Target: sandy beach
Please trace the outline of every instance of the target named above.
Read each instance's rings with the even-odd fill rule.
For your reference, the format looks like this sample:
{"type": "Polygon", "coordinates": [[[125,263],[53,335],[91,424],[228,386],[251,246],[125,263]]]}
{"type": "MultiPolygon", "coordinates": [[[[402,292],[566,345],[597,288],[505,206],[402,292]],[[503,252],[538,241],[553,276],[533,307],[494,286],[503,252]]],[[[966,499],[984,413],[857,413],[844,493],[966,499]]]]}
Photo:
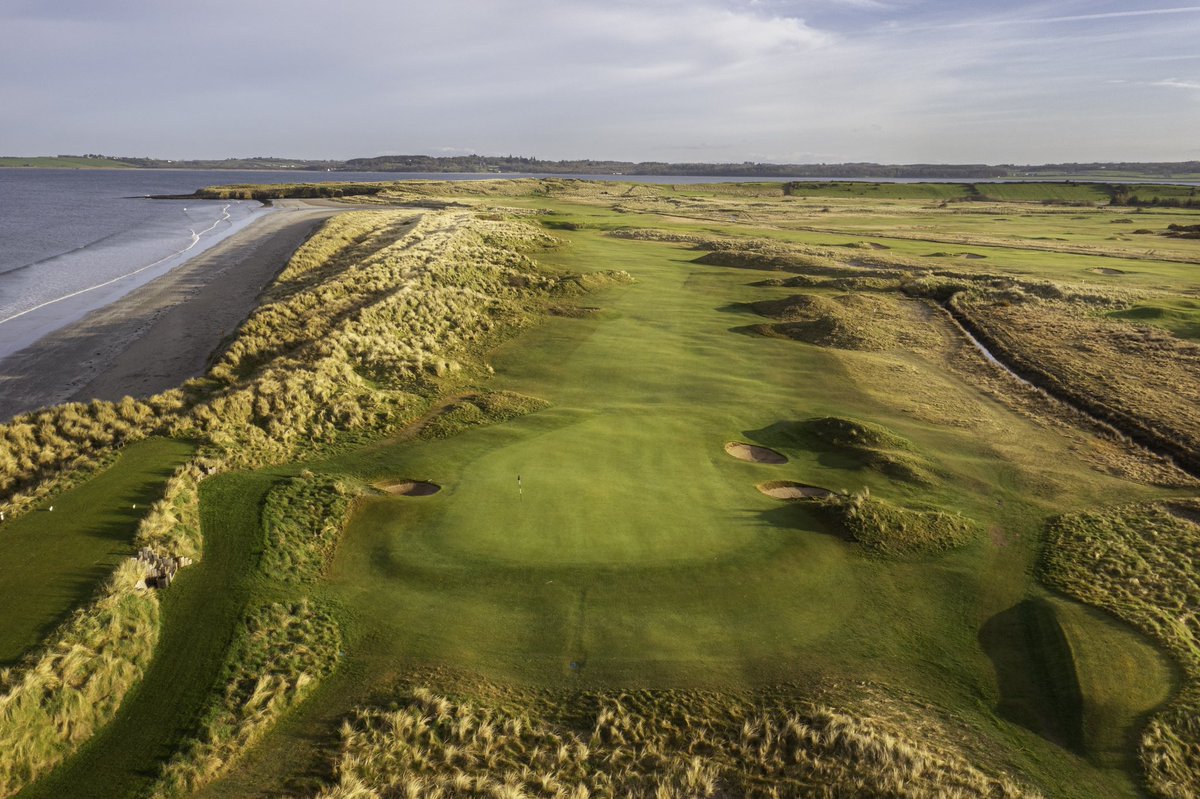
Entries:
{"type": "Polygon", "coordinates": [[[37,408],[68,401],[116,400],[126,395],[144,397],[166,390],[205,372],[211,357],[255,307],[263,290],[284,266],[291,255],[324,220],[349,208],[295,200],[277,202],[277,210],[154,281],[64,327],[0,361],[0,422],[37,408]]]}

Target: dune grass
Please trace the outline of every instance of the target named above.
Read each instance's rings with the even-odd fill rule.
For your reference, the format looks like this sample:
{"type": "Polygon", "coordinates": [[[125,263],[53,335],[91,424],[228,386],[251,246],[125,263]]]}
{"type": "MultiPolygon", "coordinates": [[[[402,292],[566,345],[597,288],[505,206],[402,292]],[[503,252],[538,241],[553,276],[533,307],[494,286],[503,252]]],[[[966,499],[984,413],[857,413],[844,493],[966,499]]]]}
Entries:
{"type": "Polygon", "coordinates": [[[261,568],[274,579],[286,582],[315,582],[321,578],[336,551],[351,503],[358,492],[352,487],[333,477],[305,472],[282,482],[268,494],[262,513],[262,525],[266,538],[261,568]]]}
{"type": "Polygon", "coordinates": [[[832,707],[796,698],[757,699],[701,692],[648,691],[577,694],[573,696],[495,694],[479,699],[451,698],[417,686],[401,698],[398,710],[360,710],[343,726],[337,783],[318,794],[321,799],[364,799],[387,796],[536,797],[567,799],[638,796],[670,798],[732,796],[755,797],[812,796],[995,797],[1004,799],[1039,796],[1008,775],[987,773],[973,765],[958,747],[950,727],[899,701],[865,690],[852,707],[832,707]]]}
{"type": "Polygon", "coordinates": [[[113,717],[128,691],[140,680],[148,665],[158,637],[159,605],[156,593],[135,587],[142,576],[142,566],[129,558],[118,567],[93,603],[80,609],[51,636],[42,651],[32,654],[17,667],[0,670],[0,796],[11,796],[72,753],[113,717]]]}

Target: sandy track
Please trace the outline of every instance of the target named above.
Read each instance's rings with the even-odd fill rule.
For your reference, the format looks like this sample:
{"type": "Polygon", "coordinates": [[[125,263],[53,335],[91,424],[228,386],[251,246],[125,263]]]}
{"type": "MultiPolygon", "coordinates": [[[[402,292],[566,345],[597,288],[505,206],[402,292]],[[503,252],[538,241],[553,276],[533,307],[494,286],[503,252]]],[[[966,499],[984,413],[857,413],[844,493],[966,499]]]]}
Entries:
{"type": "Polygon", "coordinates": [[[148,396],[173,387],[206,371],[209,359],[256,306],[263,289],[279,273],[291,255],[325,219],[353,207],[332,207],[295,201],[281,201],[279,209],[156,280],[54,332],[25,349],[0,361],[0,422],[29,410],[70,400],[118,399],[125,395],[148,396]]]}

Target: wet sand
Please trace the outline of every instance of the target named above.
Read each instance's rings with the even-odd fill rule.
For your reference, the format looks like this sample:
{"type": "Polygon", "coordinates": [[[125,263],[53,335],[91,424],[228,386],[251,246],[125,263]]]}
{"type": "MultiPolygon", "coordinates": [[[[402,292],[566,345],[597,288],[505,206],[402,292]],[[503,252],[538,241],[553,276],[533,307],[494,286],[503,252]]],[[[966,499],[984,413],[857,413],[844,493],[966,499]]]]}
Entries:
{"type": "Polygon", "coordinates": [[[277,203],[278,209],[158,279],[56,331],[27,348],[0,360],[0,423],[20,413],[61,402],[97,399],[117,400],[126,395],[144,397],[169,389],[205,372],[212,357],[256,306],[263,290],[282,269],[293,252],[329,217],[352,208],[290,200],[277,203]]]}

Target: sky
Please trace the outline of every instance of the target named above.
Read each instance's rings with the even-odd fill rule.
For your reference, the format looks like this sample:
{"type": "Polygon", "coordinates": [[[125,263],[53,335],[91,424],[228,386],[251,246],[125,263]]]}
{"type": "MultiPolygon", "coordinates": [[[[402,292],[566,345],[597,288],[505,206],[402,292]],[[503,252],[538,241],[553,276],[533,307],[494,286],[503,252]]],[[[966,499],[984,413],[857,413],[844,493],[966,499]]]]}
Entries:
{"type": "Polygon", "coordinates": [[[0,155],[96,153],[182,159],[263,156],[339,159],[392,154],[468,154],[686,162],[1027,163],[1200,160],[1200,5],[1154,0],[1002,0],[433,0],[210,0],[186,3],[157,0],[0,0],[0,155]]]}

